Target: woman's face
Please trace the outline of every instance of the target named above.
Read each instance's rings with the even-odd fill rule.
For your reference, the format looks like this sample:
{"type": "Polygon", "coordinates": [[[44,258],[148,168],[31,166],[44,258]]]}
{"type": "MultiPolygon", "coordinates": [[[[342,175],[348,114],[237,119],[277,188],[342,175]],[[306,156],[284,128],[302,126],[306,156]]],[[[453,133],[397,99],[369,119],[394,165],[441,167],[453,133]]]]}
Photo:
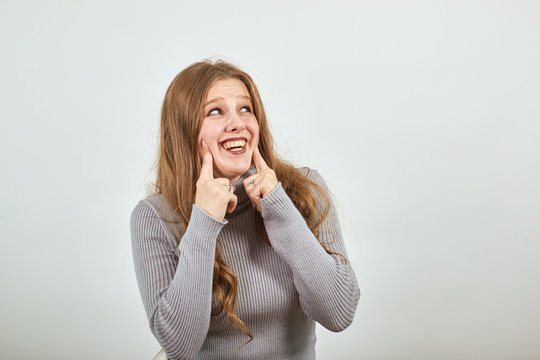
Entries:
{"type": "Polygon", "coordinates": [[[252,102],[246,87],[241,81],[233,78],[216,81],[213,86],[209,89],[203,110],[203,118],[197,142],[199,156],[203,155],[202,144],[203,138],[208,145],[213,157],[214,178],[221,177],[228,178],[231,182],[235,181],[250,168],[252,159],[253,150],[258,146],[259,134],[259,128],[257,120],[253,113],[252,102]]]}

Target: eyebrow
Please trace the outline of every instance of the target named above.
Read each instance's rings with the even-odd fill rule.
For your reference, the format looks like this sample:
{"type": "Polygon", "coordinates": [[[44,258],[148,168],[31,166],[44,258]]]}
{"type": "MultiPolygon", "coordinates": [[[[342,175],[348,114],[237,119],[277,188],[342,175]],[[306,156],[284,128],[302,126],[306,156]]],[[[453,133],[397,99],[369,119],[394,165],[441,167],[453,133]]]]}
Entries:
{"type": "MultiPolygon", "coordinates": [[[[224,99],[223,97],[217,97],[215,98],[214,98],[205,103],[204,106],[205,107],[212,103],[217,102],[224,99]]],[[[244,96],[239,96],[236,98],[245,99],[251,102],[251,98],[248,96],[242,95],[244,96]]]]}

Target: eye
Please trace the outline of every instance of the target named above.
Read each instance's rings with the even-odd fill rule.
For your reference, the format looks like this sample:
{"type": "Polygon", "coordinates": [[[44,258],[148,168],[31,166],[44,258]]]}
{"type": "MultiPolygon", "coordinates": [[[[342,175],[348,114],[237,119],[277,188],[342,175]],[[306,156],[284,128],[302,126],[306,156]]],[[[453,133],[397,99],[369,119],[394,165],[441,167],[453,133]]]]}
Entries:
{"type": "Polygon", "coordinates": [[[211,112],[208,113],[208,117],[210,115],[217,115],[221,114],[221,110],[217,108],[215,108],[209,111],[211,112]]]}
{"type": "Polygon", "coordinates": [[[242,112],[251,112],[251,110],[250,106],[244,106],[239,110],[242,112]]]}

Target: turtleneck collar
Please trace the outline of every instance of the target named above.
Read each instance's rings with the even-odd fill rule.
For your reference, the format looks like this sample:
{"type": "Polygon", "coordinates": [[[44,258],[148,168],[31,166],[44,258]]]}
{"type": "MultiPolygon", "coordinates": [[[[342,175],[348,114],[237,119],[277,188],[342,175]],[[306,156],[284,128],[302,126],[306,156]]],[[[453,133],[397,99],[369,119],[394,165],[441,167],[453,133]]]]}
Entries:
{"type": "Polygon", "coordinates": [[[246,178],[256,173],[256,166],[252,163],[249,169],[245,173],[241,175],[239,179],[229,184],[237,189],[233,192],[237,197],[237,205],[234,211],[230,214],[226,214],[225,218],[230,218],[244,209],[248,204],[251,209],[251,202],[245,190],[243,181],[246,178]]]}

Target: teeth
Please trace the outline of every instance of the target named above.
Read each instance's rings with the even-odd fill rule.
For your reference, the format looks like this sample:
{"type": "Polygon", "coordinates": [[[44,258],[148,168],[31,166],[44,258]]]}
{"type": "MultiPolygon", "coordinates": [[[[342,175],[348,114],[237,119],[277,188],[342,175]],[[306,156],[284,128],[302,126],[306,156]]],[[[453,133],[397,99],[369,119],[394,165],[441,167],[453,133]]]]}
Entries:
{"type": "Polygon", "coordinates": [[[242,140],[238,140],[236,141],[229,141],[223,144],[223,146],[225,149],[229,149],[233,147],[244,147],[246,143],[246,141],[242,140]]]}

